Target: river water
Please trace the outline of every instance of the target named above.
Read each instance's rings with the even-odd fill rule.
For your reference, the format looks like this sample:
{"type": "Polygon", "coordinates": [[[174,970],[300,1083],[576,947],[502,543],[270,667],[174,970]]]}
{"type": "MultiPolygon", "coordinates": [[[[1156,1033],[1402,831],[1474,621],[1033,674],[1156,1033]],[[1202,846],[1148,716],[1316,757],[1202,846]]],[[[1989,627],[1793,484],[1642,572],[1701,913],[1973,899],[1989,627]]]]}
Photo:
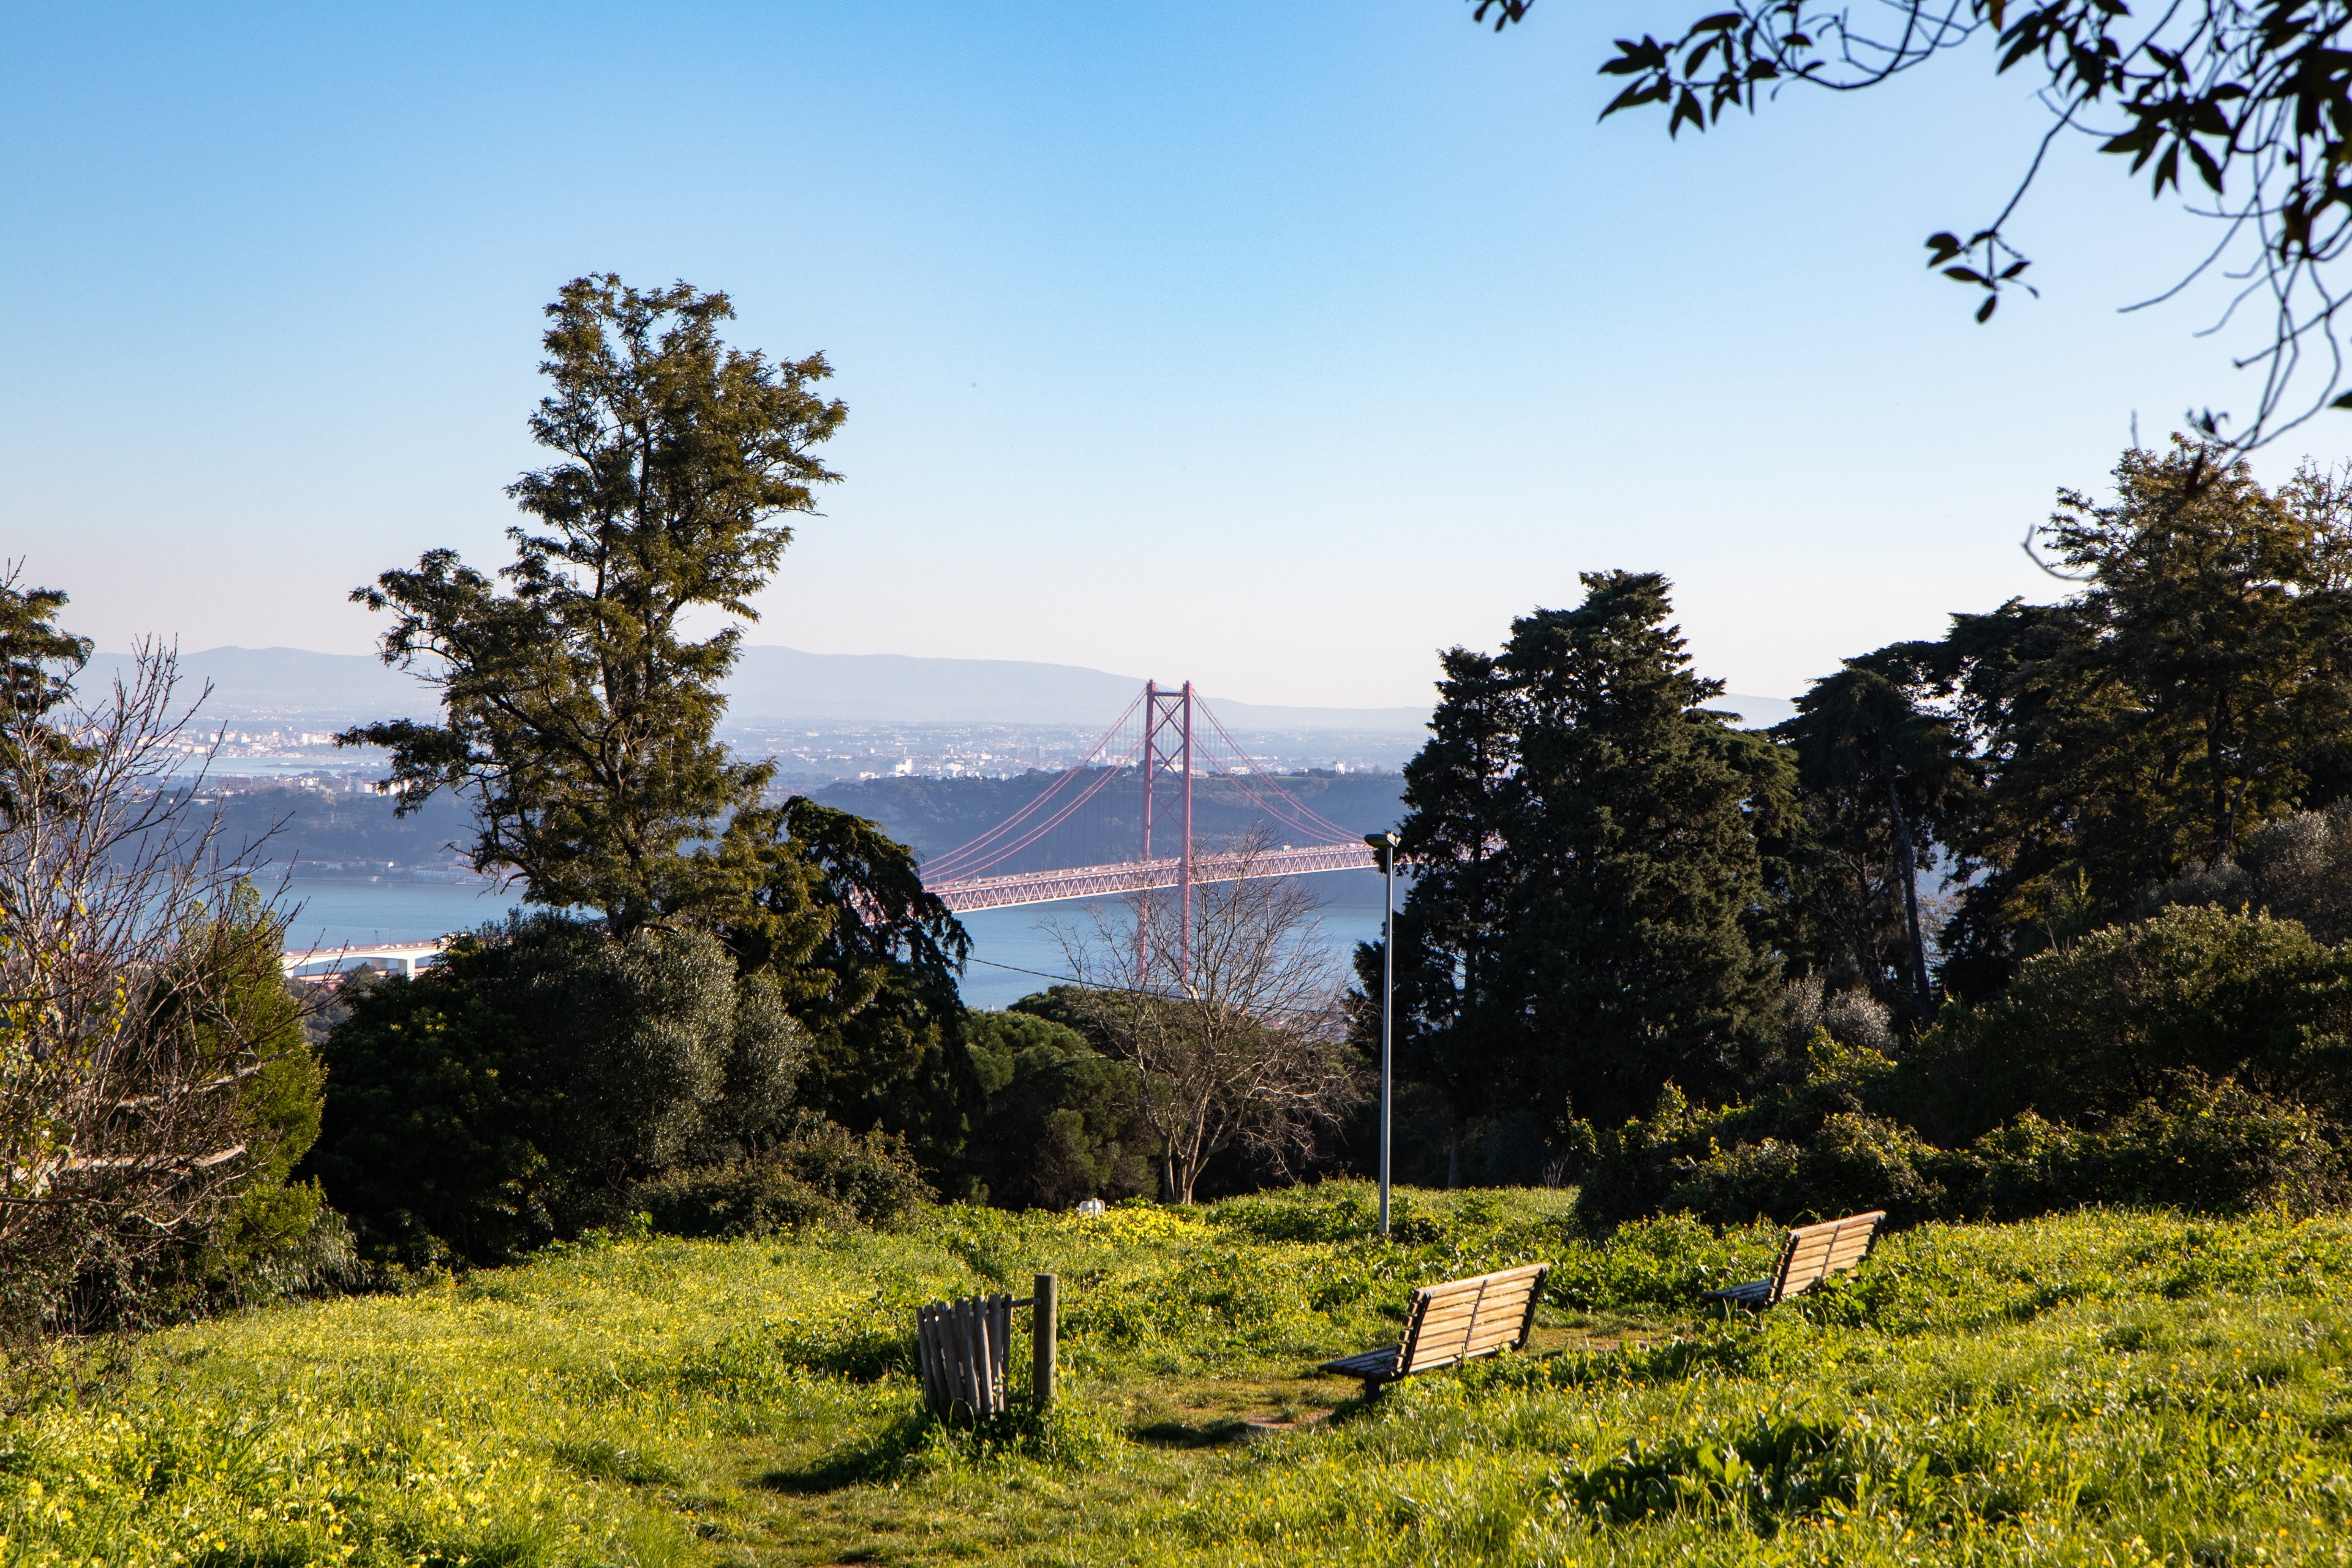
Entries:
{"type": "MultiPolygon", "coordinates": [[[[296,880],[289,888],[289,904],[298,906],[287,937],[290,949],[428,940],[503,920],[517,900],[474,887],[379,883],[347,880],[296,880]]],[[[1069,972],[1058,930],[1088,937],[1096,931],[1096,905],[1112,921],[1121,912],[1117,900],[1078,900],[978,911],[962,918],[973,948],[960,987],[967,1005],[995,1009],[1067,977],[1069,972]]],[[[1356,942],[1379,940],[1384,881],[1376,872],[1353,870],[1297,879],[1320,900],[1320,938],[1344,970],[1356,942]]]]}

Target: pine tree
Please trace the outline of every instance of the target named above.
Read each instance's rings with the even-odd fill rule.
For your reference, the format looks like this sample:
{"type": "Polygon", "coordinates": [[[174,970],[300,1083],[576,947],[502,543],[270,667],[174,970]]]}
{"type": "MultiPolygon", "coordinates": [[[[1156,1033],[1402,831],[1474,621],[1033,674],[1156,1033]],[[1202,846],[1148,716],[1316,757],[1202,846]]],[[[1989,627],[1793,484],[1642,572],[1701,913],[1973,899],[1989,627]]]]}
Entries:
{"type": "Polygon", "coordinates": [[[1512,871],[1509,908],[1487,958],[1496,992],[1510,986],[1528,1051],[1527,1089],[1566,1100],[1575,1115],[1607,1122],[1646,1111],[1665,1081],[1708,1098],[1734,1090],[1765,1042],[1778,990],[1775,968],[1750,940],[1764,892],[1756,832],[1777,824],[1789,795],[1785,763],[1776,749],[1754,744],[1703,707],[1723,686],[1692,674],[1661,574],[1618,572],[1582,574],[1587,599],[1574,611],[1540,610],[1517,621],[1497,666],[1521,702],[1518,759],[1501,826],[1512,871]]]}
{"type": "Polygon", "coordinates": [[[575,279],[550,307],[544,370],[554,385],[530,423],[533,434],[559,460],[520,479],[508,492],[544,531],[514,527],[507,591],[446,549],[427,552],[414,570],[387,572],[352,597],[396,616],[380,647],[385,662],[411,668],[440,691],[441,722],[398,721],[357,727],[339,739],[391,750],[393,790],[405,813],[445,786],[472,798],[478,833],[470,856],[478,869],[520,872],[532,903],[595,908],[623,939],[646,924],[705,921],[748,907],[774,814],[755,809],[773,766],[736,762],[714,735],[725,702],[719,685],[738,657],[740,625],[695,640],[681,624],[696,611],[756,620],[749,601],[766,584],[793,533],[784,518],[814,510],[814,487],[837,479],[815,456],[846,416],[814,390],[831,372],[822,355],[779,363],[725,345],[717,330],[733,312],[726,296],[677,286],[643,293],[609,276],[575,279]]]}
{"type": "MultiPolygon", "coordinates": [[[[1495,1010],[1490,960],[1507,906],[1509,864],[1496,838],[1517,759],[1517,696],[1489,656],[1457,647],[1444,654],[1430,740],[1406,767],[1398,855],[1414,872],[1397,921],[1395,1062],[1400,1077],[1437,1089],[1447,1109],[1448,1186],[1458,1185],[1460,1142],[1466,1122],[1491,1110],[1497,1067],[1517,1048],[1518,1018],[1495,1010]]],[[[1381,946],[1366,942],[1357,952],[1357,968],[1367,996],[1377,996],[1383,978],[1381,946]]],[[[1365,1032],[1378,1030],[1377,1011],[1363,1015],[1365,1032]]]]}

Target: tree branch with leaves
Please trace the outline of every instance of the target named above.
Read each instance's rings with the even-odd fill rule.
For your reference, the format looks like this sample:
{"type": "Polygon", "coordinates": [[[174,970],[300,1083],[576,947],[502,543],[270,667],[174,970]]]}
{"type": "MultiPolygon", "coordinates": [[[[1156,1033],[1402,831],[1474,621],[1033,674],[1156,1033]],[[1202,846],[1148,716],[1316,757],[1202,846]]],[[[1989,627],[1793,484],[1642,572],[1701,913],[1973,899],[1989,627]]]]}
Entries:
{"type": "MultiPolygon", "coordinates": [[[[2028,73],[2052,121],[2003,206],[1988,219],[1928,236],[1928,264],[1977,296],[1976,320],[1990,321],[2004,293],[2022,287],[2031,261],[2012,240],[2012,224],[2054,143],[2070,131],[2147,179],[2151,196],[2196,195],[2187,210],[2217,225],[2216,243],[2202,261],[2148,305],[2176,296],[2200,279],[2218,279],[2223,295],[2216,331],[2247,308],[2268,317],[2235,365],[2261,373],[2255,405],[2230,443],[2248,450],[2327,408],[2350,408],[2340,319],[2348,299],[2335,277],[2352,239],[2352,0],[2178,0],[2137,12],[2123,0],[1884,0],[1866,7],[1790,0],[1744,0],[1700,16],[1669,37],[1621,38],[1599,71],[1625,83],[1601,114],[1663,109],[1669,135],[1715,127],[1734,109],[1753,113],[1793,85],[1842,93],[1862,91],[1980,41],[1990,47],[1996,74],[2028,73]]],[[[1469,0],[1475,18],[1499,30],[1528,18],[1534,0],[1469,0]]],[[[2190,416],[2204,436],[2219,439],[2229,416],[2206,408],[2190,416]]]]}
{"type": "Polygon", "coordinates": [[[353,592],[353,600],[395,616],[379,647],[385,663],[411,669],[439,693],[439,721],[403,720],[355,727],[338,740],[391,750],[390,790],[405,814],[444,787],[471,799],[478,832],[468,854],[477,869],[519,876],[533,903],[598,909],[615,934],[744,906],[760,877],[758,803],[773,766],[735,761],[714,736],[725,702],[719,685],[740,656],[740,624],[696,639],[681,625],[689,612],[710,609],[746,623],[793,534],[787,518],[814,512],[815,488],[838,479],[816,456],[847,415],[814,390],[832,373],[822,353],[782,363],[724,344],[718,327],[734,314],[727,296],[679,285],[643,292],[606,275],[573,279],[550,307],[543,372],[554,384],[530,422],[534,437],[559,460],[520,477],[508,492],[539,526],[509,529],[515,559],[493,579],[440,549],[353,592]]]}

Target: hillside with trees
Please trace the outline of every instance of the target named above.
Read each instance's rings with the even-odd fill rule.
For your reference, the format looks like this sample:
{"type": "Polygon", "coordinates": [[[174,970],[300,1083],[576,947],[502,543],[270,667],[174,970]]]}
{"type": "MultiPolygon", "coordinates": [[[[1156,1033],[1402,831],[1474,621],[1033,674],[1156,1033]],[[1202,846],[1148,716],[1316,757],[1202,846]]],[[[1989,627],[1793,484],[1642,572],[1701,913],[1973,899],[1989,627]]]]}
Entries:
{"type": "MultiPolygon", "coordinates": [[[[887,778],[795,795],[718,738],[742,624],[830,471],[818,457],[845,412],[820,396],[823,356],[779,362],[724,343],[725,297],[583,278],[549,308],[547,394],[530,426],[551,458],[509,489],[526,517],[495,572],[436,549],[355,595],[388,617],[383,659],[418,672],[430,713],[351,731],[394,759],[387,795],[364,805],[322,796],[289,826],[255,797],[166,787],[163,759],[184,726],[167,657],[112,707],[83,708],[61,593],[8,585],[7,847],[16,962],[65,1026],[21,1013],[15,1165],[47,1194],[5,1215],[20,1324],[100,1322],[442,1267],[481,1268],[633,1223],[698,1237],[891,1223],[940,1198],[1029,1207],[1152,1195],[1177,1203],[1365,1170],[1376,1141],[1368,1089],[1383,953],[1324,952],[1307,889],[1250,877],[1061,925],[1067,983],[990,1015],[959,1000],[968,936],[920,879],[920,860],[1000,820],[1046,780],[887,778]],[[431,973],[297,998],[265,971],[283,921],[238,875],[322,824],[394,861],[421,842],[514,882],[531,912],[459,940],[431,973]],[[56,968],[67,950],[121,957],[56,968]]],[[[1399,1173],[1437,1185],[1504,1182],[1568,1186],[1594,1232],[1664,1210],[1726,1220],[1883,1206],[1903,1222],[2024,1215],[2099,1201],[2223,1209],[2332,1205],[2352,1188],[2352,521],[2339,479],[2312,468],[2269,490],[2224,448],[2189,437],[2122,456],[2111,501],[2064,490],[2038,545],[2066,584],[2052,601],[1955,613],[1945,636],[1860,653],[1815,683],[1775,730],[1742,730],[1690,660],[1660,574],[1587,573],[1580,603],[1518,616],[1493,652],[1445,652],[1428,741],[1401,777],[1329,773],[1286,782],[1317,810],[1369,831],[1397,823],[1405,885],[1396,958],[1399,1173]]],[[[1060,864],[1125,858],[1134,826],[1118,790],[1037,854],[1060,864]]],[[[1272,843],[1241,794],[1210,778],[1195,798],[1201,841],[1253,857],[1272,843]]]]}
{"type": "MultiPolygon", "coordinates": [[[[1689,674],[1659,578],[1593,574],[1583,606],[1522,618],[1501,655],[1448,653],[1432,742],[1407,770],[1402,845],[1418,869],[1398,926],[1399,1058],[1416,1089],[1405,1143],[1423,1176],[1573,1180],[1595,1224],[1678,1207],[1722,1219],[1883,1207],[1908,1218],[2013,1215],[2095,1200],[2213,1206],[2333,1203],[2346,1189],[2352,1105],[2336,1067],[2352,1038],[2342,877],[2352,863],[2352,513],[2339,479],[2308,468],[2272,492],[2223,448],[2184,438],[2123,455],[2111,503],[2063,490],[2040,540],[2071,588],[2054,602],[1956,614],[1946,636],[1857,655],[1800,698],[1798,716],[1760,736],[1732,731],[1706,708],[1713,689],[1689,674]]],[[[1381,953],[1358,952],[1363,991],[1374,989],[1381,953]]],[[[1360,1044],[1376,1020],[1357,1005],[1360,1044]]]]}

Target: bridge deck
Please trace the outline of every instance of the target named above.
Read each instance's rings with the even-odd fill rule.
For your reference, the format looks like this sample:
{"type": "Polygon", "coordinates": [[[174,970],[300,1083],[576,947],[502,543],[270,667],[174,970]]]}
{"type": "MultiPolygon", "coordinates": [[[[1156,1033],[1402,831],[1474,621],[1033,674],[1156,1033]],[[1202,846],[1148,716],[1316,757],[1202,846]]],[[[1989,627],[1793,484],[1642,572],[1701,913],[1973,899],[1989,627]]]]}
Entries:
{"type": "MultiPolygon", "coordinates": [[[[1177,887],[1181,878],[1181,859],[1169,858],[945,881],[929,889],[956,912],[1177,887]]],[[[1329,871],[1377,868],[1377,859],[1369,847],[1359,844],[1270,850],[1245,857],[1234,853],[1194,857],[1192,879],[1196,884],[1231,881],[1244,874],[1253,879],[1329,871]]]]}

